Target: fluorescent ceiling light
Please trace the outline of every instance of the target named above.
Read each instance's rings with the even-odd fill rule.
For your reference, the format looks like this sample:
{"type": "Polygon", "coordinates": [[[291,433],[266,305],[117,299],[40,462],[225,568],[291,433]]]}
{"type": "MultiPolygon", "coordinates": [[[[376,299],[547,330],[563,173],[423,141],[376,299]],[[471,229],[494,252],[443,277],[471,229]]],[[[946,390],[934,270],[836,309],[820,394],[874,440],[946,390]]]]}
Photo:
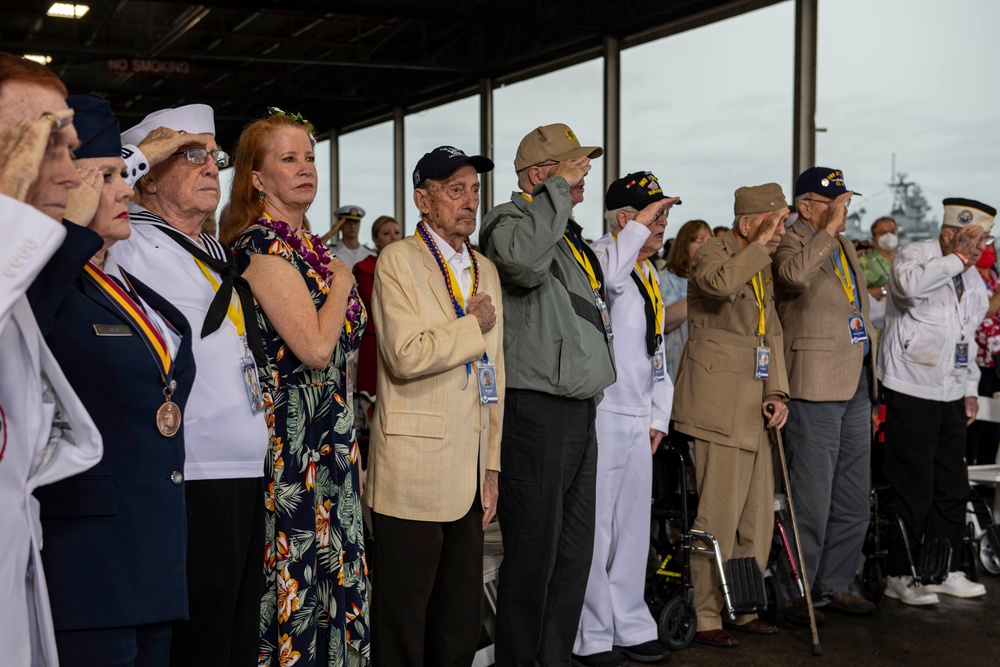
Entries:
{"type": "Polygon", "coordinates": [[[52,57],[47,55],[25,54],[23,57],[26,59],[31,60],[43,65],[46,65],[52,62],[52,57]]]}
{"type": "Polygon", "coordinates": [[[90,9],[88,5],[61,3],[52,3],[46,14],[52,17],[78,19],[82,18],[90,9]]]}

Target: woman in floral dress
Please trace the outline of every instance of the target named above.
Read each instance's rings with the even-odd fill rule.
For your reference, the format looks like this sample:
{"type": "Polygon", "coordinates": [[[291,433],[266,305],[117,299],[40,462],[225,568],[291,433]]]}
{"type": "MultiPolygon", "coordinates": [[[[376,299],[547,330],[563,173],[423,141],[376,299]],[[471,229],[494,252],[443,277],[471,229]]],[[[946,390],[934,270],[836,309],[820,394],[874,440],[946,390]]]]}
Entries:
{"type": "Polygon", "coordinates": [[[271,431],[271,449],[265,465],[266,495],[264,582],[261,611],[259,667],[331,667],[367,665],[369,652],[367,567],[364,552],[360,494],[359,459],[346,371],[358,347],[367,317],[356,292],[349,266],[332,257],[315,236],[304,230],[305,212],[315,196],[316,182],[311,125],[276,110],[270,117],[247,125],[238,143],[229,213],[220,226],[220,241],[234,247],[237,264],[253,290],[270,368],[260,370],[271,431]]]}

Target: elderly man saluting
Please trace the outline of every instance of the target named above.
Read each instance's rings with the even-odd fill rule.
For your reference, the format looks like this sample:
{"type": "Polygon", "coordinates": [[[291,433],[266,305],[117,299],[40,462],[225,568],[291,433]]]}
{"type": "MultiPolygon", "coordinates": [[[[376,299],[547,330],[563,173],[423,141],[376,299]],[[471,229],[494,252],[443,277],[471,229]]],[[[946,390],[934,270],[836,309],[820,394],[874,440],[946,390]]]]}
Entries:
{"type": "Polygon", "coordinates": [[[594,541],[597,443],[595,426],[596,408],[602,391],[615,380],[611,325],[603,272],[594,252],[583,242],[581,226],[572,218],[572,208],[583,201],[584,180],[591,167],[590,160],[604,154],[601,147],[582,146],[573,131],[563,123],[538,127],[521,140],[514,162],[520,191],[486,215],[480,243],[500,273],[507,320],[503,343],[509,366],[502,460],[500,519],[505,555],[499,572],[496,647],[497,666],[568,665],[583,603],[594,541]]]}
{"type": "Polygon", "coordinates": [[[268,437],[259,386],[249,380],[256,376],[255,363],[266,363],[248,285],[238,276],[231,253],[210,235],[200,233],[202,223],[219,206],[219,169],[228,165],[229,156],[215,142],[214,114],[210,107],[196,104],[154,112],[121,136],[129,180],[137,179],[138,204],[130,204],[132,235],[112,247],[108,254],[121,266],[176,306],[187,318],[195,334],[192,346],[198,370],[183,420],[186,455],[184,472],[175,471],[170,479],[176,484],[184,484],[188,509],[188,580],[190,621],[176,625],[170,657],[173,665],[214,664],[252,665],[257,659],[263,549],[263,470],[268,437]]]}
{"type": "MultiPolygon", "coordinates": [[[[781,428],[788,415],[783,401],[789,396],[784,363],[782,329],[775,309],[770,259],[781,239],[789,209],[779,184],[771,183],[736,190],[733,227],[724,237],[705,243],[694,255],[689,279],[688,310],[690,333],[679,367],[672,411],[676,430],[693,437],[699,511],[693,528],[712,534],[718,541],[723,559],[754,557],[763,570],[770,547],[773,522],[773,476],[769,442],[764,428],[781,428]]],[[[691,560],[697,618],[696,642],[719,647],[735,647],[737,639],[721,627],[722,597],[717,567],[711,558],[698,557],[691,560]]],[[[777,633],[777,627],[756,617],[739,616],[730,628],[756,634],[777,633]]]]}
{"type": "Polygon", "coordinates": [[[415,235],[385,247],[377,263],[372,297],[373,317],[379,324],[378,400],[372,427],[365,500],[372,509],[373,547],[372,664],[399,667],[471,665],[477,648],[481,625],[483,531],[496,513],[504,389],[504,366],[499,278],[493,264],[471,248],[468,239],[475,229],[480,187],[478,174],[494,169],[491,159],[468,155],[454,147],[442,146],[422,156],[413,173],[414,201],[422,216],[415,235]]]}

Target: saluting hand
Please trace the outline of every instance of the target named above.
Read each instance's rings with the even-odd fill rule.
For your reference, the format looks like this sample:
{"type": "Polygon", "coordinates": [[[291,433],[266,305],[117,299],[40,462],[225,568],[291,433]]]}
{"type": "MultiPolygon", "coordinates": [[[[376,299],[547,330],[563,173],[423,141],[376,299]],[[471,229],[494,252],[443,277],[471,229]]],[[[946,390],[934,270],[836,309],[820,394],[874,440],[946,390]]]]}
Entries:
{"type": "Polygon", "coordinates": [[[480,293],[471,297],[468,302],[466,310],[466,314],[474,316],[478,321],[482,334],[488,333],[496,325],[496,313],[489,294],[480,293]]]}
{"type": "Polygon", "coordinates": [[[68,200],[64,215],[65,219],[78,225],[86,227],[92,222],[98,207],[104,183],[104,174],[98,170],[90,168],[76,170],[82,183],[68,191],[68,200]]]}
{"type": "Polygon", "coordinates": [[[747,238],[748,242],[757,242],[767,247],[769,243],[777,232],[780,225],[783,225],[787,213],[787,209],[780,209],[770,213],[757,227],[755,230],[751,231],[747,238]]]}
{"type": "Polygon", "coordinates": [[[30,187],[37,177],[39,169],[55,125],[54,117],[62,127],[68,126],[74,115],[72,108],[31,119],[24,119],[0,134],[0,193],[21,201],[25,200],[30,187]]]}
{"type": "Polygon", "coordinates": [[[674,197],[660,200],[643,208],[633,219],[637,222],[648,227],[660,218],[661,214],[665,218],[673,205],[681,201],[680,198],[674,197]]]}
{"type": "Polygon", "coordinates": [[[953,237],[951,246],[948,252],[960,254],[966,257],[968,261],[966,264],[971,264],[977,256],[978,245],[984,234],[982,227],[978,225],[969,225],[959,230],[953,237]]]}
{"type": "Polygon", "coordinates": [[[555,165],[549,172],[548,177],[560,176],[564,178],[569,186],[571,188],[579,184],[585,177],[591,168],[590,159],[586,157],[581,157],[562,161],[555,165]]]}
{"type": "Polygon", "coordinates": [[[819,224],[832,236],[836,236],[842,227],[846,225],[847,211],[847,203],[853,196],[853,191],[848,191],[839,195],[831,202],[826,206],[824,211],[819,215],[819,224]]]}
{"type": "Polygon", "coordinates": [[[210,134],[190,134],[164,127],[158,127],[150,132],[137,146],[146,158],[151,166],[161,163],[184,147],[193,145],[207,149],[209,143],[215,138],[210,134]]]}

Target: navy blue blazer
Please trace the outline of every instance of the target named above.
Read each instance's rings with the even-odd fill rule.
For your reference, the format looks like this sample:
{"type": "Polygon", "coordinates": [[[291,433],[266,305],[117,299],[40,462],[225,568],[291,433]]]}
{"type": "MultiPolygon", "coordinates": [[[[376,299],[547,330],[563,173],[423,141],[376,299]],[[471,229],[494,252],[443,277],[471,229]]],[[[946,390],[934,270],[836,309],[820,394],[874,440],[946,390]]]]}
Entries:
{"type": "MultiPolygon", "coordinates": [[[[187,619],[186,548],[187,519],[182,476],[185,456],[183,429],[172,439],[159,434],[154,417],[164,400],[164,386],[155,361],[140,335],[82,271],[88,259],[102,247],[102,240],[95,232],[66,222],[66,240],[28,290],[28,298],[46,342],[104,438],[104,458],[90,470],[35,491],[40,504],[43,533],[42,557],[56,630],[73,630],[130,626],[187,619]],[[94,325],[125,325],[131,336],[100,335],[94,325]]],[[[147,286],[128,275],[138,294],[181,333],[182,341],[173,364],[177,388],[172,397],[183,413],[195,376],[190,327],[181,313],[147,286]]]]}

